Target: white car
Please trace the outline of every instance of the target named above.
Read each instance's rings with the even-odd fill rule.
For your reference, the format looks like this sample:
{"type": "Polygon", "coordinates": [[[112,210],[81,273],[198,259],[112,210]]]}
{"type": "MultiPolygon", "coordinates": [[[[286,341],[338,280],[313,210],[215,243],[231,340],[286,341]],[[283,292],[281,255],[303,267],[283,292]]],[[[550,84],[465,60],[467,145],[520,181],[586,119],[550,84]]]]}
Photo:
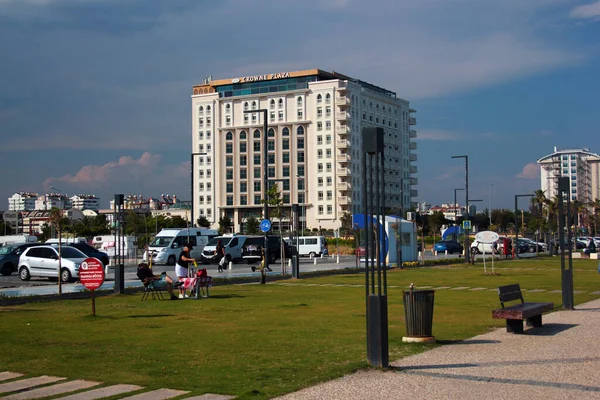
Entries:
{"type": "MultiPolygon", "coordinates": [[[[494,244],[492,243],[484,243],[477,241],[479,240],[474,240],[471,244],[471,251],[475,253],[476,254],[481,254],[485,252],[487,254],[492,254],[494,250],[494,244]]],[[[497,241],[497,246],[496,251],[499,255],[502,252],[501,245],[502,244],[497,241]]]]}
{"type": "MultiPolygon", "coordinates": [[[[57,279],[59,260],[58,246],[46,245],[48,246],[41,246],[31,247],[24,251],[19,259],[19,275],[22,280],[26,281],[33,277],[46,277],[52,280],[57,279]]],[[[68,246],[64,246],[61,250],[62,257],[61,260],[61,268],[60,277],[63,282],[67,282],[75,280],[79,277],[78,273],[80,264],[88,257],[78,249],[68,246]]]]}

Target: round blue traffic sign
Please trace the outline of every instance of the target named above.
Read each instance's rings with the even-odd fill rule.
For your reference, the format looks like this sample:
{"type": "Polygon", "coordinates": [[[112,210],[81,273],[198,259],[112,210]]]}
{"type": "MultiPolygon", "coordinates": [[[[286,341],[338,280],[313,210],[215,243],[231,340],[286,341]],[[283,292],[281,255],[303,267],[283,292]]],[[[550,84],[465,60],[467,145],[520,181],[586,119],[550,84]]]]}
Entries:
{"type": "Polygon", "coordinates": [[[271,230],[271,221],[267,219],[263,219],[260,223],[260,227],[261,231],[266,233],[267,232],[271,230]]]}

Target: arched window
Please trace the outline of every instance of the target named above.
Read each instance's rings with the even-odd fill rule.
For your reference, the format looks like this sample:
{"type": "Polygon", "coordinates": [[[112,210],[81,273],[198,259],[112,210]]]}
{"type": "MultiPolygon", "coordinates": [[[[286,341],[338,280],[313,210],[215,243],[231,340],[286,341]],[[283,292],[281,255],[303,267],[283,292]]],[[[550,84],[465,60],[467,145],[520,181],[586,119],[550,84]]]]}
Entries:
{"type": "Polygon", "coordinates": [[[246,133],[243,129],[240,133],[240,139],[246,139],[246,133]]]}
{"type": "Polygon", "coordinates": [[[331,99],[331,95],[329,93],[327,94],[326,95],[326,99],[325,97],[326,103],[330,103],[331,99]]]}
{"type": "Polygon", "coordinates": [[[297,99],[297,106],[300,107],[301,107],[303,103],[302,99],[303,98],[299,96],[297,99]]]}
{"type": "Polygon", "coordinates": [[[370,109],[374,108],[373,107],[373,103],[371,101],[369,105],[370,109]]]}
{"type": "Polygon", "coordinates": [[[283,108],[283,106],[284,102],[282,98],[281,97],[278,101],[278,104],[279,108],[283,108]]]}
{"type": "Polygon", "coordinates": [[[386,110],[385,105],[382,106],[382,111],[385,112],[386,110]]]}
{"type": "Polygon", "coordinates": [[[225,105],[226,113],[229,113],[231,110],[231,105],[228,103],[225,105]]]}
{"type": "Polygon", "coordinates": [[[289,130],[286,126],[285,128],[283,128],[282,132],[282,136],[289,136],[289,130]]]}
{"type": "Polygon", "coordinates": [[[204,107],[202,106],[200,106],[198,110],[199,114],[203,114],[204,112],[204,107]]]}
{"type": "Polygon", "coordinates": [[[273,128],[269,128],[271,129],[268,129],[268,137],[275,137],[275,132],[273,128]]]}
{"type": "Polygon", "coordinates": [[[248,110],[249,103],[248,102],[244,102],[243,110],[244,108],[244,110],[248,110]]]}
{"type": "Polygon", "coordinates": [[[256,138],[260,139],[261,135],[261,133],[258,129],[254,131],[253,136],[255,138],[256,138]]]}
{"type": "Polygon", "coordinates": [[[233,135],[231,131],[228,131],[226,134],[226,140],[233,140],[233,135]]]}
{"type": "Polygon", "coordinates": [[[252,104],[252,108],[254,111],[257,107],[257,105],[256,101],[253,101],[252,104]]]}
{"type": "Polygon", "coordinates": [[[304,135],[304,128],[301,126],[300,125],[297,129],[297,135],[304,135]]]}
{"type": "Polygon", "coordinates": [[[276,100],[272,99],[270,101],[270,108],[273,109],[275,108],[275,101],[276,100]]]}
{"type": "Polygon", "coordinates": [[[376,107],[376,109],[379,110],[379,105],[377,102],[376,107]]]}
{"type": "Polygon", "coordinates": [[[211,111],[211,107],[209,106],[207,106],[206,109],[207,112],[210,112],[211,111]]]}
{"type": "Polygon", "coordinates": [[[317,96],[317,104],[323,103],[322,102],[322,95],[320,94],[318,95],[317,96]]]}

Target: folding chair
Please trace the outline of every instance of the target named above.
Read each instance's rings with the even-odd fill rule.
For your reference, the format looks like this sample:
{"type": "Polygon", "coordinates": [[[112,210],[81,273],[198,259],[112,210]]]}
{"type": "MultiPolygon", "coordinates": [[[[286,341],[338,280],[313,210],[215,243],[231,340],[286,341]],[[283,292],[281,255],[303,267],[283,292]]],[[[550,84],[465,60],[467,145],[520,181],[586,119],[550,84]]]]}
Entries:
{"type": "Polygon", "coordinates": [[[162,291],[164,290],[155,288],[153,282],[148,282],[150,283],[143,283],[144,285],[144,289],[141,301],[143,302],[143,301],[147,300],[150,295],[154,301],[154,299],[160,300],[164,300],[164,297],[162,291]]]}

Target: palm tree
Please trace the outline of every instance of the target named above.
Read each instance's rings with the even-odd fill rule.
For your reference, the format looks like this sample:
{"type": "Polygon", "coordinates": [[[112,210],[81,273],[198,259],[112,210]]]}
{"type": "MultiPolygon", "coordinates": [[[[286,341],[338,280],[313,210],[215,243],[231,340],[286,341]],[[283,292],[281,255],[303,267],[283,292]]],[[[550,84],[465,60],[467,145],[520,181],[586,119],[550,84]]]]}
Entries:
{"type": "Polygon", "coordinates": [[[593,210],[593,215],[591,219],[592,222],[594,227],[594,236],[597,236],[600,208],[600,199],[594,199],[590,204],[590,205],[593,210]]]}

